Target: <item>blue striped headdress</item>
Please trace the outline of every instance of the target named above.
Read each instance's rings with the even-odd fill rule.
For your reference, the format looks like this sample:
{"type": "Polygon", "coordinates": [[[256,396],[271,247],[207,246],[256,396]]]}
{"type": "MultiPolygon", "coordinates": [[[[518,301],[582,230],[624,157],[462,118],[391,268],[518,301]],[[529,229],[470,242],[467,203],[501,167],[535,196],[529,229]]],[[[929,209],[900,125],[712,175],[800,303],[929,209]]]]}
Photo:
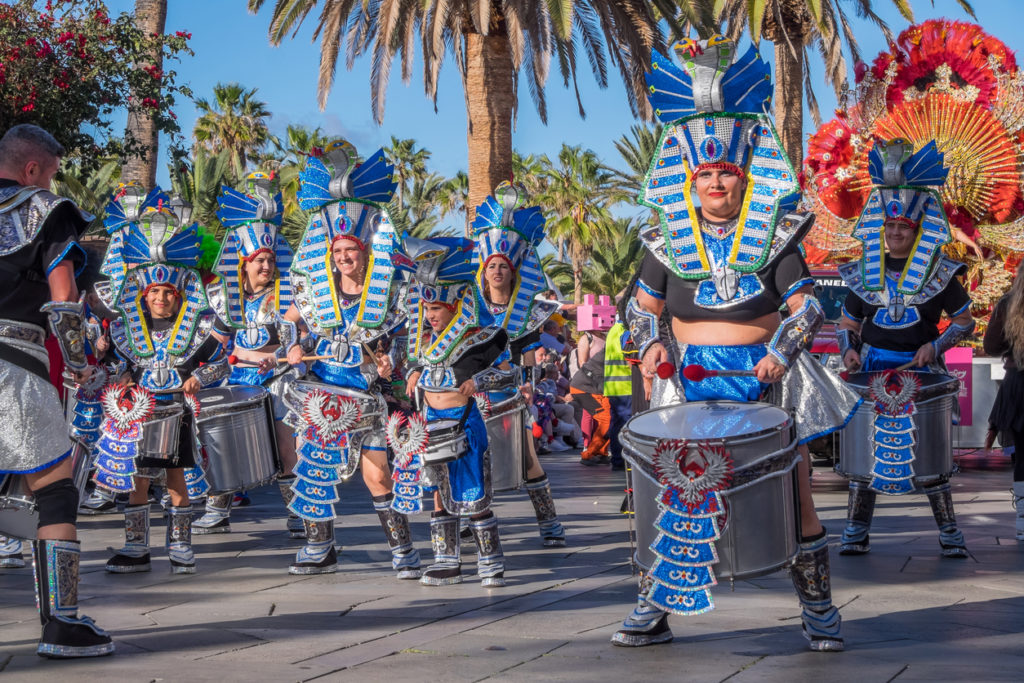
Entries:
{"type": "Polygon", "coordinates": [[[868,171],[875,186],[853,230],[853,236],[864,244],[860,264],[865,290],[876,291],[884,290],[884,224],[894,220],[920,228],[914,249],[897,284],[897,290],[903,294],[916,294],[924,286],[935,258],[945,244],[951,241],[952,234],[938,190],[945,184],[948,172],[943,166],[944,156],[937,148],[933,139],[915,153],[911,141],[898,138],[888,141],[876,139],[868,157],[868,171]]]}
{"type": "Polygon", "coordinates": [[[169,202],[169,197],[158,186],[147,192],[139,183],[133,182],[121,183],[112,195],[105,209],[104,228],[110,236],[110,241],[99,271],[110,279],[112,291],[116,292],[128,270],[122,254],[125,235],[129,227],[138,223],[141,216],[150,209],[158,209],[169,202]]]}

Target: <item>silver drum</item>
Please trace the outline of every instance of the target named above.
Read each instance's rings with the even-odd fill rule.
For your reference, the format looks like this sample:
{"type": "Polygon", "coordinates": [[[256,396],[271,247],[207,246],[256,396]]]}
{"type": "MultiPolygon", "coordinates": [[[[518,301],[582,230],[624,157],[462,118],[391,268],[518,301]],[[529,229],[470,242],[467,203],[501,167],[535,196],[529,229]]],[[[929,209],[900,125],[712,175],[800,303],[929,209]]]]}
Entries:
{"type": "Polygon", "coordinates": [[[197,394],[201,411],[195,421],[196,435],[202,447],[202,464],[212,492],[217,493],[256,488],[274,480],[280,471],[272,406],[269,393],[263,387],[243,386],[239,385],[203,390],[197,394]]]}
{"type": "Polygon", "coordinates": [[[371,394],[360,390],[311,381],[298,380],[289,384],[284,396],[284,401],[292,415],[301,416],[306,396],[314,389],[352,399],[358,403],[360,408],[360,417],[350,431],[356,431],[370,429],[382,429],[383,422],[387,414],[387,406],[380,394],[371,394]]]}
{"type": "MultiPolygon", "coordinates": [[[[914,463],[915,481],[921,483],[950,475],[954,470],[952,450],[952,416],[958,400],[959,380],[948,375],[935,373],[915,373],[922,384],[915,405],[916,443],[914,463]]],[[[834,468],[842,476],[853,480],[869,482],[874,464],[874,423],[875,413],[868,386],[870,378],[874,373],[852,373],[846,381],[864,400],[842,433],[839,463],[834,468]]]]}
{"type": "MultiPolygon", "coordinates": [[[[37,537],[38,512],[33,496],[24,475],[10,474],[0,477],[0,535],[26,540],[33,540],[37,537]]],[[[79,493],[79,498],[84,500],[84,493],[89,477],[92,458],[90,449],[74,441],[71,455],[73,468],[73,481],[79,493]]]]}
{"type": "Polygon", "coordinates": [[[425,465],[439,465],[456,460],[464,455],[468,450],[468,438],[464,429],[459,420],[442,419],[428,422],[427,427],[429,435],[429,439],[425,450],[421,456],[425,465]]]}
{"type": "MultiPolygon", "coordinates": [[[[178,402],[168,404],[156,404],[151,417],[143,426],[143,432],[139,457],[151,460],[168,460],[167,467],[175,467],[178,459],[178,452],[183,406],[178,402]]],[[[154,463],[148,466],[156,466],[154,463]]]]}
{"type": "Polygon", "coordinates": [[[713,570],[718,579],[746,579],[774,572],[786,565],[797,554],[799,516],[796,467],[799,461],[794,420],[784,410],[764,403],[743,403],[727,401],[707,401],[664,406],[635,416],[627,422],[620,436],[625,456],[633,467],[632,481],[637,541],[637,563],[648,570],[656,558],[650,547],[657,537],[655,523],[659,513],[657,502],[662,488],[654,474],[652,456],[659,440],[684,439],[722,445],[732,457],[733,470],[730,488],[722,492],[727,515],[720,539],[715,544],[719,559],[713,570]]]}
{"type": "Polygon", "coordinates": [[[491,405],[488,416],[485,420],[489,445],[493,491],[500,491],[520,489],[525,483],[527,437],[524,417],[525,405],[518,390],[513,396],[503,401],[491,405]]]}

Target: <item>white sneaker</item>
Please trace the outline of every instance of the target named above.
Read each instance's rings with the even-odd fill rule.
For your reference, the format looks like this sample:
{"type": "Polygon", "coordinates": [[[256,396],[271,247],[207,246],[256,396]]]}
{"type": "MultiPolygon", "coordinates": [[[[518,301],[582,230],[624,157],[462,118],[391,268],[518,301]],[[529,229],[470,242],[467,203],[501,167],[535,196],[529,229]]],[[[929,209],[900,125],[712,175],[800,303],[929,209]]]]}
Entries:
{"type": "Polygon", "coordinates": [[[548,444],[548,449],[553,452],[564,452],[572,449],[566,444],[560,437],[557,437],[548,444]]]}

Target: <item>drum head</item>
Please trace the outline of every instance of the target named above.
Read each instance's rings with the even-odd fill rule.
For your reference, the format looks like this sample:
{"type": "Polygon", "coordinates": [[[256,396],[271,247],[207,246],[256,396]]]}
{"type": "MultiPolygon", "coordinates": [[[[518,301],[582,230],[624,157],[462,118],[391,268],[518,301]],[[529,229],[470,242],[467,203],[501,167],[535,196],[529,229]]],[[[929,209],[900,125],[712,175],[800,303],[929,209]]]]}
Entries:
{"type": "Polygon", "coordinates": [[[790,419],[786,411],[766,403],[744,403],[728,401],[702,401],[667,406],[636,415],[626,424],[626,429],[635,434],[661,439],[716,440],[776,431],[790,419]]]}
{"type": "MultiPolygon", "coordinates": [[[[949,375],[938,373],[934,373],[914,372],[909,370],[905,372],[911,372],[920,383],[921,389],[936,388],[948,384],[957,380],[949,375]]],[[[866,391],[871,377],[879,373],[871,372],[859,372],[850,374],[847,381],[850,384],[866,391]]]]}
{"type": "Polygon", "coordinates": [[[266,388],[255,386],[234,385],[224,387],[205,389],[197,393],[201,409],[208,404],[212,407],[216,404],[231,404],[261,400],[267,393],[266,388]]]}
{"type": "Polygon", "coordinates": [[[427,429],[429,434],[436,434],[454,432],[459,423],[459,420],[449,419],[443,419],[439,420],[434,420],[427,423],[427,429]]]}

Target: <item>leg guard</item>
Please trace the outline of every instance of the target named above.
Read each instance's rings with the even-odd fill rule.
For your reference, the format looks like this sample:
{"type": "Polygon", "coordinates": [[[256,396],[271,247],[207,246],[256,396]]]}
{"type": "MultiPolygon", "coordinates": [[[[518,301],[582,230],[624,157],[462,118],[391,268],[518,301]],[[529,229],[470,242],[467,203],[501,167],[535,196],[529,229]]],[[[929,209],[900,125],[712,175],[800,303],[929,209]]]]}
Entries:
{"type": "Polygon", "coordinates": [[[79,501],[79,493],[72,479],[66,478],[52,483],[33,492],[38,512],[38,527],[62,524],[68,524],[75,525],[79,501]]]}
{"type": "Polygon", "coordinates": [[[471,519],[470,524],[478,549],[478,574],[484,588],[505,586],[504,574],[505,564],[498,531],[497,520],[492,511],[488,510],[484,515],[471,519]]]}
{"type": "Polygon", "coordinates": [[[79,515],[96,515],[116,512],[117,506],[114,492],[101,486],[96,486],[92,494],[84,501],[80,504],[79,511],[79,515]]]}
{"type": "Polygon", "coordinates": [[[534,508],[543,545],[547,547],[565,547],[565,535],[564,530],[558,519],[557,513],[551,491],[548,477],[544,475],[536,480],[527,481],[526,487],[534,508]]]}
{"type": "Polygon", "coordinates": [[[413,546],[409,525],[408,517],[392,509],[391,505],[393,494],[386,495],[373,497],[373,503],[392,554],[392,568],[397,571],[397,579],[417,579],[421,576],[419,551],[413,546]]]}
{"type": "Polygon", "coordinates": [[[22,568],[26,566],[22,551],[23,546],[22,541],[4,536],[0,535],[0,568],[22,568]]]}
{"type": "Polygon", "coordinates": [[[43,628],[37,652],[40,656],[54,658],[94,657],[113,653],[114,645],[108,634],[94,624],[91,619],[77,614],[80,549],[79,541],[43,540],[33,542],[33,561],[37,603],[43,628]]]}
{"type": "Polygon", "coordinates": [[[106,571],[114,573],[124,573],[147,572],[151,570],[149,544],[150,523],[149,514],[149,503],[135,506],[127,506],[124,511],[125,523],[125,544],[121,549],[107,548],[116,554],[107,562],[106,571]]]}
{"type": "Polygon", "coordinates": [[[193,533],[200,535],[230,533],[230,519],[231,505],[234,493],[230,492],[207,496],[204,515],[192,523],[193,533]]]}
{"type": "Polygon", "coordinates": [[[876,499],[876,492],[870,489],[865,482],[850,481],[849,486],[847,525],[843,531],[839,553],[843,555],[858,555],[867,553],[870,549],[869,535],[876,499]]]}
{"type": "Polygon", "coordinates": [[[303,575],[333,573],[337,571],[337,552],[335,548],[334,520],[316,521],[303,520],[305,532],[306,545],[297,552],[295,560],[289,567],[289,574],[303,575]]]}
{"type": "Polygon", "coordinates": [[[649,604],[646,600],[646,596],[652,585],[651,581],[645,577],[640,582],[638,593],[637,604],[624,621],[621,628],[612,636],[611,641],[614,645],[625,647],[640,647],[656,644],[670,642],[674,637],[668,625],[668,613],[661,610],[649,604]]]}
{"type": "MultiPolygon", "coordinates": [[[[278,478],[278,485],[281,496],[287,510],[295,495],[292,486],[296,478],[293,474],[289,476],[282,476],[278,478]]],[[[290,538],[305,538],[305,528],[301,519],[295,514],[289,511],[286,524],[286,527],[290,538]]]]}
{"type": "Polygon", "coordinates": [[[460,546],[458,530],[459,522],[458,518],[445,512],[434,512],[431,516],[430,524],[434,561],[423,574],[420,580],[421,584],[428,585],[443,585],[461,583],[462,579],[460,565],[460,546]]]}
{"type": "MultiPolygon", "coordinates": [[[[1013,496],[1013,502],[1016,513],[1016,522],[1015,529],[1017,541],[1024,541],[1024,481],[1014,481],[1012,490],[1013,496]]],[[[1022,457],[1024,457],[1024,446],[1022,446],[1022,457]]]]}
{"type": "Polygon", "coordinates": [[[843,651],[844,642],[841,636],[841,617],[837,609],[832,605],[830,582],[830,568],[827,538],[827,532],[823,531],[819,537],[801,542],[800,549],[791,566],[791,578],[802,607],[803,632],[810,644],[810,649],[814,651],[843,651]]]}
{"type": "Polygon", "coordinates": [[[936,522],[939,530],[939,538],[943,557],[962,559],[968,557],[965,541],[962,533],[957,526],[951,493],[951,487],[947,481],[934,486],[926,487],[924,490],[927,495],[936,522]]]}
{"type": "Polygon", "coordinates": [[[192,546],[192,532],[191,509],[188,505],[183,507],[170,507],[168,511],[168,519],[166,539],[172,574],[194,574],[196,570],[196,564],[194,552],[192,546]]]}

